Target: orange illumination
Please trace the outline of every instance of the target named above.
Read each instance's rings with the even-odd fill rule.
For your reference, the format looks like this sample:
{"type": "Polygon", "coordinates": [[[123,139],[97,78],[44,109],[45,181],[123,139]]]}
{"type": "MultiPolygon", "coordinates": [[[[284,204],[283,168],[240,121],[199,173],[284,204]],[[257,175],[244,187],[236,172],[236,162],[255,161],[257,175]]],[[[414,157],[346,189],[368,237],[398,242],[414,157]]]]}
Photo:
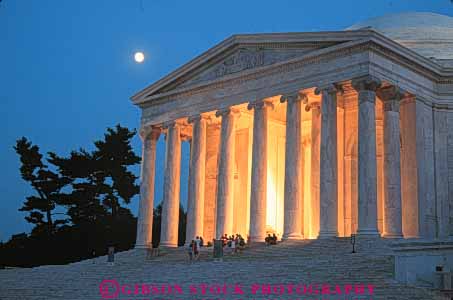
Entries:
{"type": "Polygon", "coordinates": [[[275,178],[273,172],[268,172],[272,170],[268,169],[267,184],[267,203],[266,224],[268,228],[269,226],[271,230],[276,230],[277,226],[277,195],[275,178]]]}
{"type": "Polygon", "coordinates": [[[283,234],[284,186],[284,175],[285,153],[285,140],[284,135],[285,131],[285,127],[278,124],[271,124],[269,125],[268,146],[267,179],[267,200],[266,223],[267,231],[276,233],[280,238],[283,234]]]}

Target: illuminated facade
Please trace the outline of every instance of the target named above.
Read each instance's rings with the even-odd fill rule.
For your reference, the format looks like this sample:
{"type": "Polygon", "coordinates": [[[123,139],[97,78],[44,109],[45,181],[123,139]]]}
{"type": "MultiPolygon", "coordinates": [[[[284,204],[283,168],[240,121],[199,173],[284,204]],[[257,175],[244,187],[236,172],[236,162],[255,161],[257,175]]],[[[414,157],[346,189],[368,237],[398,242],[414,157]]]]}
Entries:
{"type": "Polygon", "coordinates": [[[358,235],[394,238],[448,238],[453,232],[453,18],[439,15],[414,13],[374,19],[344,31],[237,35],[232,36],[132,97],[133,102],[142,109],[141,132],[143,144],[142,178],[136,248],[149,247],[151,243],[156,143],[161,134],[166,134],[166,157],[164,175],[161,246],[177,246],[179,202],[181,143],[189,140],[191,144],[188,201],[187,240],[201,235],[207,240],[237,233],[247,236],[253,241],[263,241],[266,233],[273,232],[285,239],[295,239],[358,235]],[[419,26],[420,17],[427,21],[419,26]]]}

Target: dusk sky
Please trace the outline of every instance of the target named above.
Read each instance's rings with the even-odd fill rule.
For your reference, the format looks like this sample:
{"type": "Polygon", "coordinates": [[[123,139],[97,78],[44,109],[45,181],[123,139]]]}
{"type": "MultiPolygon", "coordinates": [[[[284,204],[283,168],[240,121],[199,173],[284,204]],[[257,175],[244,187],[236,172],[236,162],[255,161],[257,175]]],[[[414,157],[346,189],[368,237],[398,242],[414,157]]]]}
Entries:
{"type": "MultiPolygon", "coordinates": [[[[0,142],[0,164],[2,168],[0,175],[0,240],[7,241],[12,234],[30,231],[31,227],[24,219],[25,214],[18,211],[26,197],[34,191],[20,178],[18,157],[13,148],[18,137],[25,136],[40,147],[42,152],[53,151],[63,156],[80,147],[90,150],[94,140],[101,139],[105,129],[119,123],[130,128],[139,127],[140,112],[129,99],[133,94],[235,33],[288,32],[339,30],[369,18],[386,14],[409,11],[434,12],[453,16],[453,2],[446,0],[288,1],[232,1],[94,0],[2,0],[0,4],[0,95],[2,135],[0,142]],[[143,64],[134,63],[133,56],[135,51],[144,51],[146,58],[143,64]]],[[[158,144],[155,204],[162,199],[164,142],[161,137],[158,144]]],[[[188,143],[183,144],[183,157],[181,199],[185,204],[187,189],[188,143]]],[[[141,142],[137,135],[133,141],[135,151],[140,156],[141,142]]],[[[129,207],[137,214],[138,196],[129,207]]]]}

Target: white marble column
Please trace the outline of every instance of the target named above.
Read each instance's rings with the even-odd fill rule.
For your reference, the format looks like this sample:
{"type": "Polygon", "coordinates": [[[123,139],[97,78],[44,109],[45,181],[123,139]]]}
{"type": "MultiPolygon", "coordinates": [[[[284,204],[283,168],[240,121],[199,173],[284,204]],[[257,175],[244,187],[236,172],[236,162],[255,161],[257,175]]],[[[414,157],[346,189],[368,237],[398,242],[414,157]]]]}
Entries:
{"type": "Polygon", "coordinates": [[[358,118],[358,175],[358,213],[359,217],[357,234],[365,236],[378,236],[377,223],[377,173],[376,150],[376,114],[375,110],[376,96],[376,91],[381,85],[380,80],[371,76],[366,76],[352,80],[352,87],[357,90],[358,94],[359,107],[358,118]]]}
{"type": "Polygon", "coordinates": [[[234,176],[235,154],[235,125],[237,116],[239,112],[232,107],[215,112],[217,117],[222,116],[221,127],[221,135],[219,164],[217,182],[217,204],[216,227],[216,238],[219,238],[225,234],[229,235],[233,234],[233,220],[234,198],[234,176]]]}
{"type": "Polygon", "coordinates": [[[203,236],[204,214],[205,173],[206,155],[206,133],[208,116],[203,115],[189,118],[189,123],[193,123],[193,131],[191,145],[188,194],[187,218],[186,233],[186,242],[187,246],[196,236],[203,236]]]}
{"type": "Polygon", "coordinates": [[[435,174],[436,206],[436,215],[438,219],[438,233],[436,237],[441,238],[446,238],[450,235],[449,231],[450,215],[449,190],[449,170],[447,162],[448,160],[449,154],[448,150],[451,149],[452,136],[452,132],[448,125],[451,114],[450,110],[446,110],[445,106],[438,105],[434,105],[433,110],[433,130],[434,134],[433,139],[434,148],[435,174]]]}
{"type": "Polygon", "coordinates": [[[253,242],[264,242],[266,234],[267,185],[267,145],[268,123],[268,109],[273,106],[271,103],[265,100],[259,100],[249,104],[248,109],[254,109],[253,133],[252,164],[250,208],[250,240],[253,242]]]}
{"type": "Polygon", "coordinates": [[[282,102],[287,102],[286,117],[285,174],[284,203],[284,226],[283,239],[302,239],[302,226],[303,222],[302,209],[302,196],[303,192],[302,179],[302,160],[301,127],[302,101],[306,101],[307,95],[295,92],[287,95],[283,95],[280,100],[282,102]]]}
{"type": "Polygon", "coordinates": [[[135,248],[152,248],[152,234],[153,218],[154,196],[155,163],[156,151],[156,146],[160,133],[160,128],[152,126],[147,126],[140,130],[140,135],[143,141],[142,152],[141,180],[140,187],[140,199],[137,226],[137,232],[135,248]]]}
{"type": "Polygon", "coordinates": [[[180,186],[180,172],[181,150],[180,124],[176,121],[172,121],[164,124],[164,126],[167,130],[166,139],[166,153],[164,177],[163,200],[162,210],[160,246],[167,247],[178,247],[178,241],[179,209],[180,204],[179,200],[180,186]]]}
{"type": "Polygon", "coordinates": [[[378,94],[383,102],[383,113],[384,157],[384,236],[390,238],[402,238],[402,209],[401,186],[401,156],[400,151],[401,147],[400,138],[400,116],[399,109],[400,101],[405,94],[397,87],[391,86],[379,90],[378,94]]]}
{"type": "Polygon", "coordinates": [[[334,237],[338,235],[338,199],[337,180],[338,176],[337,155],[337,94],[340,90],[335,84],[330,84],[325,86],[319,87],[314,91],[316,95],[322,94],[321,111],[321,131],[320,154],[320,222],[319,238],[323,238],[334,237]]]}
{"type": "Polygon", "coordinates": [[[313,228],[312,232],[318,236],[320,228],[320,195],[320,150],[321,122],[321,107],[319,102],[309,104],[307,107],[311,110],[312,119],[311,122],[311,191],[312,213],[313,220],[312,224],[313,228]]]}

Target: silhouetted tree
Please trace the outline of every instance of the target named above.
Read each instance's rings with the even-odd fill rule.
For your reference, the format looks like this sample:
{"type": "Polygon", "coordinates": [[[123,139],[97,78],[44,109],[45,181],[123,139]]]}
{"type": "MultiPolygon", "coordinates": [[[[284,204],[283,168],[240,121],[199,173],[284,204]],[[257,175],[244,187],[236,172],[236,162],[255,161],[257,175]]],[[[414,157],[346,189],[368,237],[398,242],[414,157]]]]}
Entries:
{"type": "Polygon", "coordinates": [[[103,204],[110,209],[113,219],[117,215],[118,211],[120,198],[125,204],[129,204],[131,200],[139,191],[139,185],[135,184],[137,177],[127,168],[140,163],[141,158],[134,153],[130,141],[136,133],[136,130],[130,131],[127,127],[122,127],[118,124],[114,129],[108,128],[103,140],[95,141],[96,150],[92,154],[98,168],[98,174],[103,180],[104,193],[103,204]]]}
{"type": "MultiPolygon", "coordinates": [[[[95,226],[103,229],[103,245],[121,244],[125,247],[133,245],[136,227],[132,224],[136,221],[128,209],[121,207],[121,203],[128,204],[139,191],[139,187],[136,183],[137,177],[129,168],[139,163],[141,159],[132,151],[131,140],[136,133],[136,131],[117,125],[113,128],[108,128],[104,138],[94,142],[95,149],[90,152],[83,149],[71,152],[70,157],[60,157],[54,153],[50,153],[50,161],[57,166],[60,172],[72,180],[72,190],[62,197],[62,201],[67,207],[71,221],[75,226],[79,226],[80,230],[89,233],[95,226]],[[123,232],[126,227],[129,231],[129,235],[125,235],[123,240],[119,240],[119,232],[123,232]]],[[[92,240],[86,243],[95,246],[98,241],[92,240]]]]}
{"type": "Polygon", "coordinates": [[[72,224],[79,225],[93,223],[102,218],[106,217],[108,214],[107,210],[102,204],[101,196],[105,188],[103,184],[103,176],[99,173],[98,168],[92,154],[87,151],[80,149],[81,150],[71,152],[68,158],[59,157],[54,153],[49,153],[51,162],[57,166],[60,173],[72,179],[72,189],[68,192],[61,196],[61,203],[67,207],[72,224]]]}
{"type": "Polygon", "coordinates": [[[128,208],[120,205],[129,203],[139,190],[136,181],[137,177],[131,172],[130,167],[139,163],[140,159],[132,150],[131,141],[136,132],[119,125],[113,128],[108,128],[104,138],[94,142],[94,150],[88,151],[81,149],[72,152],[65,158],[49,151],[45,164],[38,147],[32,144],[25,138],[18,140],[14,148],[21,158],[21,177],[32,185],[36,195],[29,196],[20,210],[29,211],[26,220],[36,225],[31,235],[21,234],[13,236],[8,242],[0,244],[0,266],[20,266],[25,267],[46,264],[57,264],[71,262],[93,257],[93,251],[97,255],[105,255],[108,245],[114,244],[117,250],[126,250],[131,248],[135,241],[137,221],[128,208]],[[58,213],[66,215],[67,219],[55,219],[58,213]],[[51,234],[36,234],[46,232],[51,234]]]}
{"type": "Polygon", "coordinates": [[[64,203],[69,206],[68,213],[71,217],[71,221],[75,224],[94,221],[98,218],[105,218],[109,211],[112,219],[116,219],[118,212],[121,207],[120,200],[125,204],[129,204],[131,200],[139,191],[139,187],[136,183],[137,178],[128,168],[139,163],[141,159],[134,153],[130,142],[136,132],[117,125],[114,129],[108,128],[103,140],[94,142],[95,150],[91,153],[83,149],[71,152],[68,158],[60,157],[54,153],[50,153],[52,163],[58,166],[61,173],[72,179],[72,191],[65,196],[64,203]]]}
{"type": "Polygon", "coordinates": [[[68,178],[50,170],[48,166],[42,162],[43,156],[39,151],[39,147],[31,143],[24,136],[16,142],[15,149],[20,158],[21,165],[20,169],[21,177],[31,185],[36,194],[26,197],[23,207],[18,210],[22,211],[26,211],[30,214],[24,218],[29,222],[36,225],[35,232],[45,232],[50,235],[54,233],[55,229],[59,226],[66,223],[67,219],[53,219],[55,209],[59,201],[62,188],[69,184],[72,181],[68,178]]]}

